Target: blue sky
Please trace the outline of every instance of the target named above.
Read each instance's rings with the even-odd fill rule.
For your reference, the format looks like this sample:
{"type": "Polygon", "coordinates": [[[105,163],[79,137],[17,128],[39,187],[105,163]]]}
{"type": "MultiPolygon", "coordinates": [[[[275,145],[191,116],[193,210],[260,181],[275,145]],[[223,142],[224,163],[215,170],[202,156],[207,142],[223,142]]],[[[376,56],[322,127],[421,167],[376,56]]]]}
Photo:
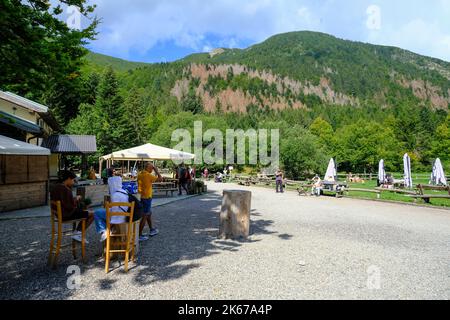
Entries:
{"type": "Polygon", "coordinates": [[[133,61],[153,62],[172,61],[195,52],[206,52],[216,47],[244,48],[262,41],[275,34],[292,31],[305,30],[325,32],[344,39],[396,46],[421,54],[431,56],[450,61],[450,0],[432,0],[428,1],[404,0],[389,1],[383,0],[214,0],[90,0],[97,5],[96,15],[102,19],[99,31],[98,39],[88,46],[93,51],[133,61]]]}

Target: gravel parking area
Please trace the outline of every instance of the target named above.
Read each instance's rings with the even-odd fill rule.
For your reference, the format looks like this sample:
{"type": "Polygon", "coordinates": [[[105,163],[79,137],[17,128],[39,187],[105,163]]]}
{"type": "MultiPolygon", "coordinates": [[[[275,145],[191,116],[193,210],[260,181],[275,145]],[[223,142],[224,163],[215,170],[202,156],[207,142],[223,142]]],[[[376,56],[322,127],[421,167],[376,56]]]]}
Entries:
{"type": "Polygon", "coordinates": [[[50,228],[48,218],[42,218],[0,221],[0,299],[450,299],[450,211],[446,210],[351,199],[300,197],[292,192],[278,194],[269,189],[209,183],[210,192],[206,195],[168,204],[154,209],[154,214],[160,234],[141,245],[138,263],[126,274],[118,262],[113,263],[114,270],[106,276],[101,255],[101,246],[93,226],[89,229],[88,263],[84,265],[72,259],[70,252],[62,252],[58,271],[49,270],[46,266],[50,228]],[[252,211],[251,238],[244,242],[217,239],[222,189],[242,189],[252,191],[252,211]],[[67,282],[72,280],[66,272],[69,265],[79,265],[81,272],[81,287],[75,290],[68,289],[67,282]]]}

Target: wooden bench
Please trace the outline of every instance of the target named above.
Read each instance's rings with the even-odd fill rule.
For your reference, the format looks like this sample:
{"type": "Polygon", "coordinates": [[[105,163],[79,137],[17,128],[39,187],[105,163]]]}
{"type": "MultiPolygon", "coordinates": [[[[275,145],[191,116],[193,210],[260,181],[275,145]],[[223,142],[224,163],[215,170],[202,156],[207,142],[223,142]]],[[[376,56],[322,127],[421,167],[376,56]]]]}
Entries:
{"type": "Polygon", "coordinates": [[[275,181],[274,179],[268,178],[259,178],[259,183],[262,184],[269,186],[273,184],[275,181]]]}
{"type": "Polygon", "coordinates": [[[235,177],[235,182],[239,184],[240,185],[246,186],[250,186],[251,184],[251,179],[247,177],[237,177],[236,179],[235,177]]]}
{"type": "Polygon", "coordinates": [[[419,194],[423,195],[424,194],[424,190],[443,191],[447,191],[450,196],[450,186],[442,186],[428,185],[420,184],[416,186],[419,191],[419,194]]]}
{"type": "Polygon", "coordinates": [[[153,189],[154,193],[165,193],[166,197],[167,197],[169,192],[170,192],[172,197],[173,197],[173,193],[176,191],[178,191],[178,187],[177,189],[174,183],[167,182],[169,183],[157,183],[153,184],[153,189]]]}
{"type": "Polygon", "coordinates": [[[415,204],[419,198],[420,199],[424,200],[424,202],[429,204],[432,202],[429,200],[434,199],[450,199],[450,195],[446,195],[438,194],[434,195],[430,194],[426,195],[417,194],[415,195],[406,195],[409,197],[415,198],[415,202],[414,200],[415,204]]]}

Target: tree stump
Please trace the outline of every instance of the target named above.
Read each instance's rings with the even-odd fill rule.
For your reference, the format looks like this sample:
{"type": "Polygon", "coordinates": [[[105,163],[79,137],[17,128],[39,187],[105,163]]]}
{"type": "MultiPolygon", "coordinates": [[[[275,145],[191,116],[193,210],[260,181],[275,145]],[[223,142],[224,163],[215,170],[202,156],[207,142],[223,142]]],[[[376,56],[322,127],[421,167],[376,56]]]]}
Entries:
{"type": "Polygon", "coordinates": [[[251,191],[233,190],[223,190],[223,198],[220,216],[220,223],[219,238],[226,239],[247,239],[249,235],[251,202],[251,191]]]}

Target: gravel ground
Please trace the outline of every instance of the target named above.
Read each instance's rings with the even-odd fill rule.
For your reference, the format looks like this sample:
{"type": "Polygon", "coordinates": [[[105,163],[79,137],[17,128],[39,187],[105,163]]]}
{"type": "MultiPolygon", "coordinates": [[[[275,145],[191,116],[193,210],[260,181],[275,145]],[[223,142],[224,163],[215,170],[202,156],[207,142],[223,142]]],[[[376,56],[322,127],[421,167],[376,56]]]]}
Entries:
{"type": "Polygon", "coordinates": [[[88,263],[84,265],[72,259],[70,252],[62,253],[58,271],[50,271],[46,266],[50,233],[48,218],[0,221],[0,299],[450,299],[450,211],[351,199],[300,197],[292,192],[278,194],[268,189],[209,183],[210,194],[155,208],[154,213],[161,234],[142,244],[138,262],[126,275],[118,262],[113,263],[114,270],[107,275],[103,272],[104,263],[99,255],[101,247],[93,227],[89,230],[88,263]],[[223,188],[252,190],[252,222],[250,240],[243,242],[217,239],[221,192],[223,188]],[[77,290],[69,290],[66,285],[70,275],[66,274],[67,266],[75,264],[81,267],[81,287],[77,290]],[[368,278],[373,286],[368,288],[368,278]]]}

